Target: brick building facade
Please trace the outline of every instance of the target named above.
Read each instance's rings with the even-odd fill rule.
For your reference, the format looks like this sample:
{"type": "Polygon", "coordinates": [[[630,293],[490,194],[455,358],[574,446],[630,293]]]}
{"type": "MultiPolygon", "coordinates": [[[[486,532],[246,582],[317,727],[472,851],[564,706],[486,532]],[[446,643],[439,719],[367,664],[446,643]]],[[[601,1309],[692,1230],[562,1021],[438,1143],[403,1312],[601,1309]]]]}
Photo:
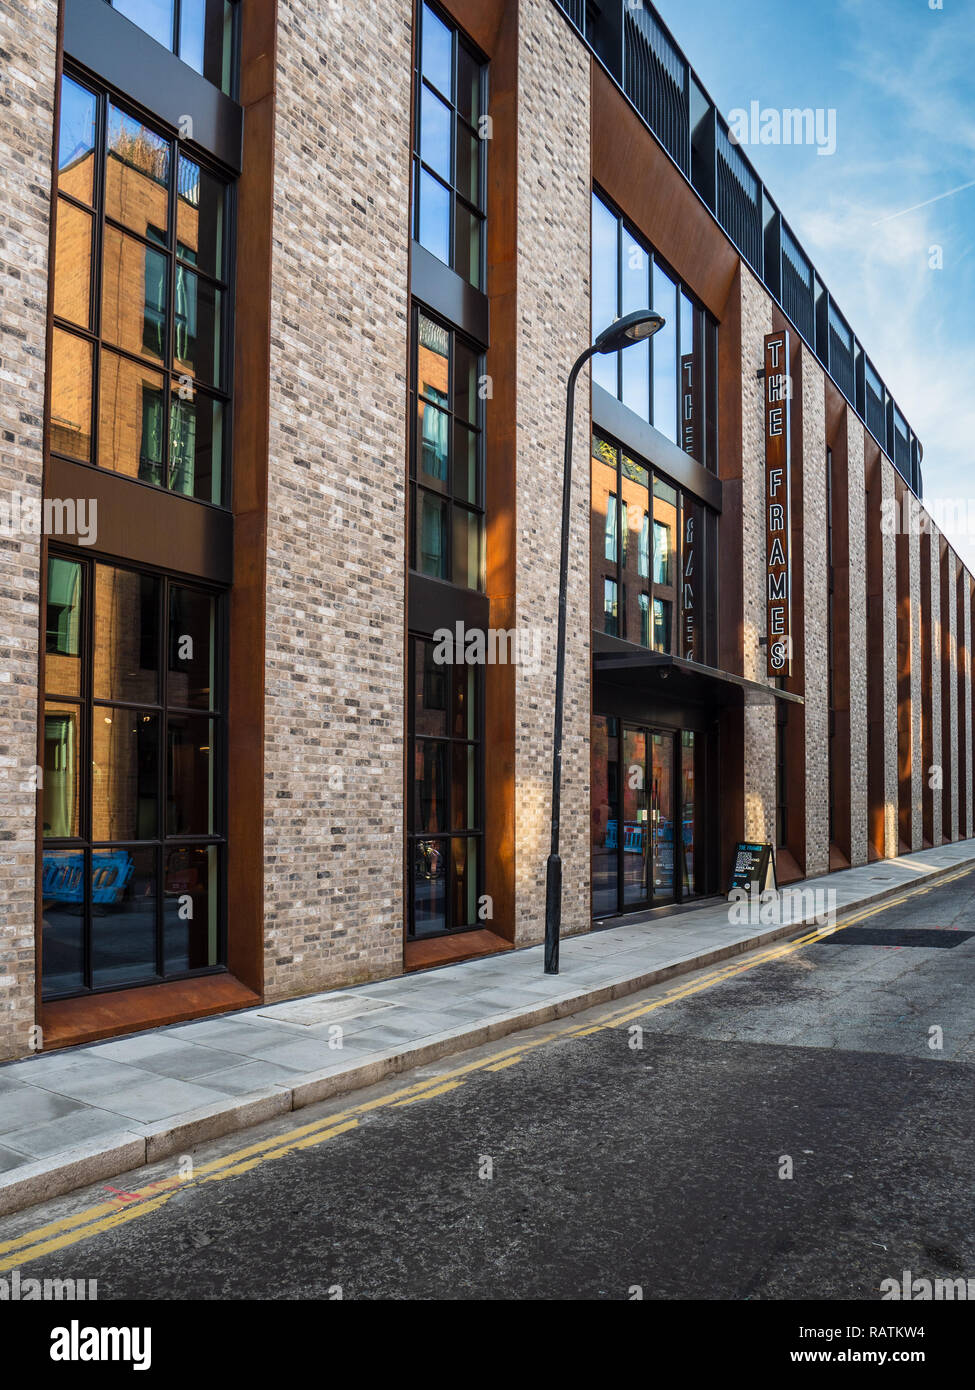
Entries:
{"type": "Polygon", "coordinates": [[[0,1058],[378,978],[541,940],[548,847],[566,378],[573,359],[618,315],[653,307],[665,320],[650,343],[594,360],[581,376],[574,419],[561,840],[565,932],[722,893],[737,840],[773,844],[780,883],[973,834],[972,577],[918,503],[916,528],[890,525],[921,492],[921,444],[653,8],[534,0],[394,0],[393,6],[215,0],[146,6],[97,0],[37,0],[0,18],[5,51],[2,366],[9,411],[0,448],[3,499],[97,503],[97,533],[13,531],[0,542],[0,892],[0,1058]],[[787,333],[791,390],[791,674],[768,676],[764,344],[787,333]],[[467,664],[437,657],[438,633],[520,633],[537,659],[467,664]]]}

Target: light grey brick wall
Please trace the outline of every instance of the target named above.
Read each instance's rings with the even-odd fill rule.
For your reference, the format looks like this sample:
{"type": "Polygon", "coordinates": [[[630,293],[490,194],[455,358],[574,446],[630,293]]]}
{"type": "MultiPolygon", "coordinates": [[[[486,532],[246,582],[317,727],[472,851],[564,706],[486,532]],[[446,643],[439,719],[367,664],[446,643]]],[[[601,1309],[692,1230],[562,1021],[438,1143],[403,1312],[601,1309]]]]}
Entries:
{"type": "MultiPolygon", "coordinates": [[[[942,689],[941,662],[942,640],[940,563],[940,533],[932,524],[930,552],[931,606],[931,670],[925,674],[931,685],[931,705],[932,737],[931,768],[924,768],[924,777],[931,778],[933,768],[942,769],[942,689]]],[[[941,791],[936,786],[933,793],[932,842],[935,847],[941,843],[943,832],[943,805],[941,791]]]]}
{"type": "Polygon", "coordinates": [[[805,345],[802,350],[802,459],[793,461],[793,467],[801,466],[803,479],[805,686],[804,690],[805,762],[806,876],[827,872],[829,865],[829,579],[826,540],[828,524],[827,509],[825,392],[825,372],[805,345]]]}
{"type": "MultiPolygon", "coordinates": [[[[884,647],[883,694],[884,764],[884,857],[895,857],[898,852],[898,769],[897,706],[896,535],[885,525],[882,536],[882,580],[884,647]]],[[[880,460],[881,480],[882,516],[893,514],[895,509],[895,472],[892,464],[883,455],[880,460]]]]}
{"type": "Polygon", "coordinates": [[[280,998],[402,970],[403,905],[405,529],[411,41],[412,8],[408,0],[327,6],[308,0],[279,0],[271,332],[272,349],[267,582],[265,865],[265,967],[267,997],[280,998]]]}
{"type": "Polygon", "coordinates": [[[849,599],[850,669],[850,746],[851,866],[865,864],[868,859],[868,833],[867,680],[866,668],[867,654],[866,561],[865,519],[864,429],[852,412],[847,410],[848,454],[849,599]]]}
{"type": "Polygon", "coordinates": [[[922,797],[923,777],[922,710],[921,615],[920,543],[920,530],[912,527],[909,539],[909,577],[911,604],[911,649],[910,672],[911,724],[911,850],[920,850],[923,844],[923,802],[922,797]]]}
{"type": "MultiPolygon", "coordinates": [[[[763,382],[755,375],[764,365],[764,336],[773,331],[772,300],[743,262],[741,267],[742,397],[743,664],[744,677],[767,684],[765,647],[759,647],[759,638],[765,638],[765,426],[763,382]]],[[[771,698],[768,705],[746,706],[744,713],[745,817],[744,834],[747,839],[775,842],[775,708],[771,698]]],[[[733,440],[726,447],[736,447],[733,440]]]]}
{"type": "MultiPolygon", "coordinates": [[[[588,55],[550,0],[521,0],[519,30],[520,92],[518,126],[517,559],[517,609],[519,625],[542,633],[542,658],[538,671],[518,667],[516,690],[516,939],[519,944],[539,940],[544,932],[545,869],[549,846],[555,660],[566,381],[573,359],[590,342],[590,69],[588,55]]],[[[560,847],[563,864],[563,932],[588,929],[590,922],[590,554],[589,371],[579,379],[574,439],[560,847]]]]}
{"type": "MultiPolygon", "coordinates": [[[[2,55],[0,118],[0,166],[3,189],[0,205],[0,320],[3,326],[0,360],[4,407],[0,446],[0,502],[9,510],[18,499],[35,504],[41,500],[48,271],[57,9],[53,0],[11,1],[0,8],[0,48],[2,55]]],[[[0,535],[0,999],[0,1061],[29,1051],[35,1006],[35,848],[36,802],[34,771],[37,756],[40,560],[40,538],[32,534],[0,535]]]]}

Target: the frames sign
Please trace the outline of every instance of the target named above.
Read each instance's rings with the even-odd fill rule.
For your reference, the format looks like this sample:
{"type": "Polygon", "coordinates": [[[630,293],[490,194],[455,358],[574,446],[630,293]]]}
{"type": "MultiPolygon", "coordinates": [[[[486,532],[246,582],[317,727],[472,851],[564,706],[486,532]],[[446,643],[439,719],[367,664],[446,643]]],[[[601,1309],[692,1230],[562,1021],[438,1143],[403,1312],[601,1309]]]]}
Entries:
{"type": "Polygon", "coordinates": [[[766,594],[767,674],[772,677],[789,676],[792,670],[791,589],[791,382],[789,374],[789,333],[784,330],[765,336],[765,430],[766,594]]]}

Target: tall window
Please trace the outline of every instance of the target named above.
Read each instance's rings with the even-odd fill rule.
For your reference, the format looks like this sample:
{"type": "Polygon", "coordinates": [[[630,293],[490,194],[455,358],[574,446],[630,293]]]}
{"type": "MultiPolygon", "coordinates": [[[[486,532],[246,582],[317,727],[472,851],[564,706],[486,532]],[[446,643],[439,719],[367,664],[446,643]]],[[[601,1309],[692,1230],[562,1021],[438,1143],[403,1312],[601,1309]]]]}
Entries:
{"type": "Polygon", "coordinates": [[[53,554],[49,560],[46,630],[43,791],[43,975],[46,994],[58,997],[189,975],[222,964],[224,807],[221,798],[224,728],[220,597],[201,586],[133,569],[53,554]]]}
{"type": "Polygon", "coordinates": [[[711,510],[605,438],[595,434],[592,449],[592,557],[593,625],[596,630],[662,652],[707,664],[714,660],[713,630],[716,611],[716,517],[711,510]],[[636,597],[632,608],[627,601],[627,593],[636,597]]]}
{"type": "Polygon", "coordinates": [[[236,80],[234,23],[236,6],[228,0],[107,0],[113,8],[227,94],[233,95],[236,80]]]}
{"type": "Polygon", "coordinates": [[[482,668],[441,662],[435,641],[411,636],[409,660],[410,698],[410,795],[408,809],[408,860],[410,880],[409,935],[416,938],[484,926],[478,916],[478,899],[483,872],[482,668]]]}
{"type": "Polygon", "coordinates": [[[411,454],[411,566],[416,572],[475,590],[483,589],[483,404],[480,391],[483,358],[476,348],[459,334],[417,309],[414,314],[414,342],[411,416],[414,422],[414,444],[411,454]]]}
{"type": "Polygon", "coordinates": [[[66,458],[107,468],[190,497],[219,504],[225,502],[230,410],[230,289],[228,184],[218,173],[184,154],[177,142],[144,122],[111,95],[66,75],[62,80],[58,162],[58,195],[54,282],[54,326],[51,377],[50,449],[66,458]]]}
{"type": "Polygon", "coordinates": [[[486,107],[486,67],[467,41],[428,4],[421,7],[416,86],[418,106],[415,121],[413,237],[426,249],[476,287],[483,288],[486,141],[483,137],[482,122],[486,107]]]}
{"type": "Polygon", "coordinates": [[[599,195],[592,195],[592,329],[595,336],[622,315],[648,306],[663,315],[666,324],[652,339],[617,353],[592,359],[593,380],[699,462],[717,471],[717,324],[687,289],[642,241],[634,230],[599,195]]]}

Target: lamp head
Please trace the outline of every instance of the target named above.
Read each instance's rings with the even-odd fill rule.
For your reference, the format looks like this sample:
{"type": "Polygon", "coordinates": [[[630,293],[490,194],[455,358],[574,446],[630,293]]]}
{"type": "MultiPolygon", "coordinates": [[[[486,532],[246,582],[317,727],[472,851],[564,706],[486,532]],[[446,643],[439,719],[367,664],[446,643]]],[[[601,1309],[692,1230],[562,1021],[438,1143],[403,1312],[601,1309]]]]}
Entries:
{"type": "Polygon", "coordinates": [[[649,309],[635,311],[622,317],[614,322],[597,337],[593,346],[595,352],[605,355],[648,339],[665,326],[665,319],[659,314],[649,309]]]}

